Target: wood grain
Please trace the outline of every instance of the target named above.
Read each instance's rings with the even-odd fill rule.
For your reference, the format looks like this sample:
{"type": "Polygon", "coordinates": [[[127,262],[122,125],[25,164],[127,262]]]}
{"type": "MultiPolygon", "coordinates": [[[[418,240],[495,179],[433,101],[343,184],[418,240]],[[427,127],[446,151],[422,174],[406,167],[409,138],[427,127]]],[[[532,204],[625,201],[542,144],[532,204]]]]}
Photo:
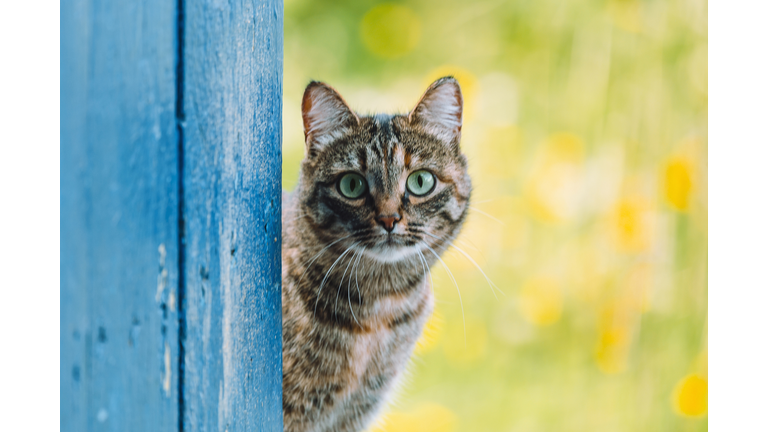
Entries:
{"type": "Polygon", "coordinates": [[[189,0],[185,3],[184,88],[184,177],[186,234],[185,353],[185,430],[282,431],[281,301],[280,296],[281,203],[282,27],[282,1],[250,1],[210,2],[189,0]]]}
{"type": "Polygon", "coordinates": [[[282,58],[282,2],[175,0],[69,0],[61,3],[61,348],[60,365],[61,431],[282,431],[280,267],[280,218],[282,58]]]}
{"type": "Polygon", "coordinates": [[[174,298],[178,284],[178,208],[177,137],[175,117],[175,3],[167,1],[102,0],[98,1],[72,0],[61,4],[61,284],[60,353],[61,430],[68,431],[165,431],[177,429],[178,329],[177,309],[174,298]]]}

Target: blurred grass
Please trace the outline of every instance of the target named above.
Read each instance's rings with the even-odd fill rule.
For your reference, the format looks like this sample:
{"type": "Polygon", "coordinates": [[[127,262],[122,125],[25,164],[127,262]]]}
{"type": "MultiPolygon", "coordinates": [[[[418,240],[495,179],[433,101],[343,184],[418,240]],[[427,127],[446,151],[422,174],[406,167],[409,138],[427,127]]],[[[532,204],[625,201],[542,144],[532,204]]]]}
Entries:
{"type": "Polygon", "coordinates": [[[482,274],[460,252],[448,251],[445,261],[458,281],[466,316],[466,337],[456,289],[442,266],[432,268],[438,305],[400,394],[376,431],[707,431],[707,3],[702,0],[443,1],[429,0],[390,3],[370,1],[285,0],[284,148],[283,183],[287,191],[295,187],[304,146],[299,104],[304,87],[311,78],[331,83],[359,112],[408,111],[432,79],[452,73],[461,82],[465,97],[465,122],[462,143],[474,181],[473,210],[457,246],[473,257],[503,293],[495,297],[482,274]]]}

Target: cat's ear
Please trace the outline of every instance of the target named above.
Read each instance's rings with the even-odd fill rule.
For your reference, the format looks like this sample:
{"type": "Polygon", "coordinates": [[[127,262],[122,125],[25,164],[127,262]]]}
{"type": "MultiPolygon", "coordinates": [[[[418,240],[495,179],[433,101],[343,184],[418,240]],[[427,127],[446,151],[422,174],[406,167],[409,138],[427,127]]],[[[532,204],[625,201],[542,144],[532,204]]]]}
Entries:
{"type": "Polygon", "coordinates": [[[420,124],[427,132],[436,136],[445,142],[458,145],[462,126],[463,104],[463,99],[459,83],[452,77],[448,76],[439,79],[430,85],[415,107],[408,115],[408,120],[412,125],[420,124]]]}
{"type": "Polygon", "coordinates": [[[312,157],[333,141],[347,133],[352,126],[359,124],[359,118],[348,106],[339,93],[331,87],[323,83],[312,81],[305,90],[302,102],[302,114],[306,147],[308,157],[312,157]]]}

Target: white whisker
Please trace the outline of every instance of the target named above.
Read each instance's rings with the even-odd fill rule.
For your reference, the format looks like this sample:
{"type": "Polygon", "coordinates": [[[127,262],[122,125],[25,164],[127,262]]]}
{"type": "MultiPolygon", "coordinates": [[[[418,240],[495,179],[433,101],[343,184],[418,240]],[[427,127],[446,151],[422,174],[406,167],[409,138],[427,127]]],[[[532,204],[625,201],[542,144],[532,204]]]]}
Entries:
{"type": "MultiPolygon", "coordinates": [[[[351,303],[350,289],[351,285],[352,276],[352,272],[350,272],[350,276],[348,280],[348,285],[347,289],[348,295],[348,302],[351,314],[352,314],[353,318],[358,325],[362,328],[354,313],[351,303]]],[[[356,272],[357,266],[359,263],[360,257],[362,256],[363,250],[360,250],[357,254],[357,258],[352,270],[356,272]]],[[[357,282],[357,272],[356,274],[356,284],[357,282]]],[[[359,286],[358,288],[358,295],[359,293],[359,286]]],[[[354,259],[354,254],[353,257],[354,259]]]]}
{"type": "Polygon", "coordinates": [[[464,329],[464,335],[465,347],[466,345],[466,325],[463,307],[463,304],[457,282],[456,281],[452,273],[448,267],[445,263],[440,257],[430,246],[425,243],[427,242],[421,241],[425,246],[441,263],[446,270],[453,281],[457,291],[459,297],[462,314],[463,325],[464,329]]]}
{"type": "MultiPolygon", "coordinates": [[[[362,256],[362,251],[361,253],[358,257],[358,263],[356,263],[355,268],[355,280],[358,294],[359,298],[359,301],[362,302],[362,297],[358,281],[358,272],[359,268],[358,265],[360,260],[362,256]]],[[[363,252],[365,248],[363,245],[363,252]]]]}
{"type": "Polygon", "coordinates": [[[288,222],[292,222],[305,217],[310,216],[309,214],[303,214],[303,215],[296,217],[287,221],[288,222]]]}
{"type": "Polygon", "coordinates": [[[318,290],[316,301],[315,309],[314,310],[313,315],[316,315],[316,312],[319,301],[320,294],[325,282],[328,277],[330,273],[336,265],[357,243],[357,242],[347,248],[334,262],[325,275],[318,290]]]}
{"type": "Polygon", "coordinates": [[[467,240],[465,241],[458,238],[454,240],[459,242],[466,247],[467,247],[475,251],[480,254],[483,259],[483,260],[488,261],[487,257],[485,255],[482,250],[475,245],[471,240],[467,240]]]}
{"type": "Polygon", "coordinates": [[[453,240],[457,242],[458,242],[464,246],[473,250],[481,254],[482,256],[482,251],[473,243],[472,242],[467,240],[467,241],[457,238],[453,240]]]}
{"type": "Polygon", "coordinates": [[[343,240],[352,236],[352,234],[350,234],[335,241],[326,246],[312,258],[307,261],[311,261],[309,263],[302,274],[297,284],[297,285],[301,283],[305,274],[314,262],[314,261],[318,259],[320,255],[326,251],[328,249],[337,243],[343,240]]]}
{"type": "Polygon", "coordinates": [[[432,290],[432,291],[434,295],[434,285],[432,277],[431,270],[427,261],[423,254],[420,250],[417,250],[418,253],[423,267],[426,268],[426,272],[428,272],[430,281],[430,286],[432,290]]]}
{"type": "Polygon", "coordinates": [[[444,240],[448,242],[451,246],[463,255],[479,270],[486,280],[490,287],[495,298],[498,300],[494,288],[498,289],[503,295],[505,295],[488,277],[482,269],[471,256],[450,241],[448,241],[425,231],[424,233],[430,236],[439,240],[444,240]]]}
{"type": "Polygon", "coordinates": [[[344,272],[340,281],[339,287],[337,291],[337,296],[335,302],[334,308],[334,312],[335,314],[338,309],[338,301],[340,293],[340,290],[343,283],[343,280],[350,266],[358,252],[359,251],[355,251],[351,257],[344,272]]]}
{"type": "Polygon", "coordinates": [[[506,225],[504,222],[493,216],[483,211],[471,206],[467,207],[479,213],[504,226],[506,225]]]}

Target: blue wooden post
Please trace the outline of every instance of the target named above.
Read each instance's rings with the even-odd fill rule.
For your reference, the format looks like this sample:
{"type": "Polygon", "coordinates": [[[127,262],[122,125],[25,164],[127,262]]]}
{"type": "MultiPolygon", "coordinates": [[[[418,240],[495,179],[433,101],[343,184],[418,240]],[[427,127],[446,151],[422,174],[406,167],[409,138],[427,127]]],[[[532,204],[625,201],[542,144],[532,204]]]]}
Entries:
{"type": "Polygon", "coordinates": [[[70,0],[61,3],[61,226],[60,419],[62,431],[169,431],[178,425],[178,328],[176,292],[178,284],[178,223],[177,136],[175,122],[175,96],[174,3],[150,0],[70,0]]]}
{"type": "Polygon", "coordinates": [[[280,243],[280,150],[282,47],[282,2],[233,2],[222,4],[191,0],[62,0],[61,8],[61,300],[60,410],[62,431],[195,431],[282,430],[281,397],[280,243]]]}
{"type": "Polygon", "coordinates": [[[184,309],[186,318],[184,337],[184,430],[282,431],[281,292],[281,182],[282,15],[282,1],[237,0],[226,2],[186,0],[184,10],[184,129],[184,217],[186,221],[186,236],[184,309]]]}

